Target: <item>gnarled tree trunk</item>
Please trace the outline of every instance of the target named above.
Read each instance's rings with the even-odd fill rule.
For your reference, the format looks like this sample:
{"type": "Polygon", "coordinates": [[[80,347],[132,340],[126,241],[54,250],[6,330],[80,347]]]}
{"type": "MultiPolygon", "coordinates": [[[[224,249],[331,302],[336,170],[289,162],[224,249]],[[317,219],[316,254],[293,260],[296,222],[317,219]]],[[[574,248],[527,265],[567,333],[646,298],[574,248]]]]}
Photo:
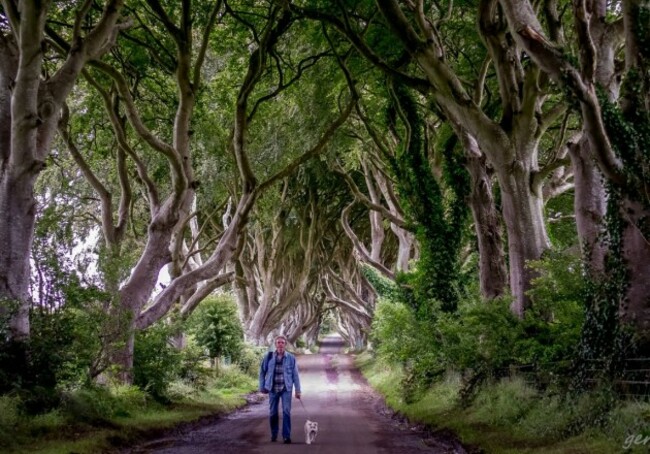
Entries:
{"type": "Polygon", "coordinates": [[[3,120],[0,129],[0,251],[0,304],[6,312],[9,304],[17,303],[17,309],[11,320],[12,338],[21,339],[29,336],[30,274],[30,261],[36,212],[34,185],[50,151],[62,106],[86,62],[100,57],[110,48],[120,27],[117,23],[123,0],[106,1],[101,18],[82,35],[81,23],[85,21],[85,10],[80,10],[73,29],[68,52],[58,69],[48,78],[43,78],[42,70],[45,54],[42,45],[51,2],[23,1],[18,4],[12,1],[3,2],[3,14],[9,26],[9,33],[4,27],[0,34],[0,77],[2,84],[0,91],[0,116],[3,120]]]}
{"type": "Polygon", "coordinates": [[[484,298],[491,299],[501,296],[505,293],[508,285],[508,277],[503,244],[501,222],[495,203],[492,191],[493,181],[488,169],[485,156],[480,152],[475,141],[471,140],[470,144],[464,144],[467,157],[467,168],[470,175],[471,187],[469,202],[474,222],[474,229],[477,237],[479,260],[479,277],[481,293],[484,298]]]}

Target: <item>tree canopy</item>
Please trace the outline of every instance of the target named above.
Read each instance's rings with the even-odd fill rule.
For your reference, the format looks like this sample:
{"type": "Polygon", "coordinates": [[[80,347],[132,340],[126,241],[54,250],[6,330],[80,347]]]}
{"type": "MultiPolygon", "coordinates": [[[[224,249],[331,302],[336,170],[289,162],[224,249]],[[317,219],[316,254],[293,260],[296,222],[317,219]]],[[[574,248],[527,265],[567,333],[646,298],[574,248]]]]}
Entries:
{"type": "MultiPolygon", "coordinates": [[[[352,346],[367,345],[378,300],[390,295],[412,311],[384,307],[381,312],[430,332],[437,343],[454,329],[438,331],[438,324],[461,317],[466,301],[507,301],[514,320],[547,322],[555,316],[545,307],[548,257],[574,257],[585,272],[570,275],[585,289],[580,305],[586,311],[581,334],[582,359],[623,354],[611,346],[611,336],[644,352],[650,345],[650,201],[648,187],[650,126],[649,7],[647,0],[530,3],[526,1],[437,2],[389,0],[342,2],[317,1],[127,0],[49,2],[3,0],[0,7],[0,316],[17,355],[29,361],[30,324],[44,307],[53,313],[72,307],[88,314],[105,314],[92,374],[117,369],[123,382],[132,380],[135,335],[164,320],[185,320],[215,292],[235,295],[246,340],[260,345],[281,331],[292,341],[314,342],[327,317],[352,346]],[[60,286],[60,276],[86,293],[81,303],[60,286]]],[[[423,358],[423,370],[432,365],[431,358],[423,358]]],[[[206,321],[218,316],[206,308],[206,321]]]]}

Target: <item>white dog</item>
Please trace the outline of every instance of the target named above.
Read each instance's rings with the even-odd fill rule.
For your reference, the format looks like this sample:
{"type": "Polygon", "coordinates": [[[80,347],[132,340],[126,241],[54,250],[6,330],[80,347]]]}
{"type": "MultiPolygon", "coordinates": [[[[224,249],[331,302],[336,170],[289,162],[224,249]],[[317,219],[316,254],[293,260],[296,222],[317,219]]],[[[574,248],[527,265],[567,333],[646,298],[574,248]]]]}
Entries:
{"type": "Polygon", "coordinates": [[[315,441],[318,431],[318,423],[311,421],[307,419],[304,426],[305,436],[305,440],[308,445],[315,441]]]}

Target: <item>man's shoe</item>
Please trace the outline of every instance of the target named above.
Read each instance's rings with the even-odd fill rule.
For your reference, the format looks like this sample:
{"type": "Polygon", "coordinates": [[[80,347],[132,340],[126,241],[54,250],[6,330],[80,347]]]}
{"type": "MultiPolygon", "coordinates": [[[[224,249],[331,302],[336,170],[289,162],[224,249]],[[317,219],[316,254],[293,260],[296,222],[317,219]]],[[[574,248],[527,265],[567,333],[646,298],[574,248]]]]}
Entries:
{"type": "Polygon", "coordinates": [[[289,438],[285,438],[284,440],[284,444],[291,444],[291,439],[289,438]]]}
{"type": "Polygon", "coordinates": [[[272,436],[271,438],[271,442],[276,442],[277,440],[277,436],[272,436]]]}

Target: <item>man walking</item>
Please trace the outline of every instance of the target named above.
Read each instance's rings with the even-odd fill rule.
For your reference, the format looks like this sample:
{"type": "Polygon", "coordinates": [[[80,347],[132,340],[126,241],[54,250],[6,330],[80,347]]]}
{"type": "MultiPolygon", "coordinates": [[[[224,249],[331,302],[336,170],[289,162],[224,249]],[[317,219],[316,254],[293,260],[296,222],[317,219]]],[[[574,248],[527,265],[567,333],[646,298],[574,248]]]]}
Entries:
{"type": "Polygon", "coordinates": [[[276,442],[279,430],[279,420],[278,409],[280,400],[282,401],[283,415],[282,435],[285,444],[291,444],[291,402],[292,392],[295,385],[295,395],[297,399],[301,399],[301,391],[298,367],[294,355],[285,351],[287,340],[285,336],[280,335],[275,338],[275,352],[268,352],[262,360],[259,377],[259,391],[269,395],[269,409],[271,433],[271,441],[276,442]]]}

